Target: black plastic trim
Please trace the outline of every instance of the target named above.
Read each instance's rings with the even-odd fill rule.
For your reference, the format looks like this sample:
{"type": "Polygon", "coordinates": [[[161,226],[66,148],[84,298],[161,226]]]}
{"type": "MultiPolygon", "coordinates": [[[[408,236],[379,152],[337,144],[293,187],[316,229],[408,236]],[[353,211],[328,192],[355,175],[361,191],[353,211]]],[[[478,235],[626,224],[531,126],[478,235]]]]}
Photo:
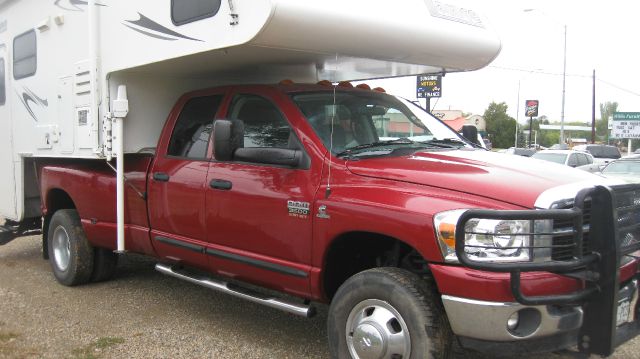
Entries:
{"type": "Polygon", "coordinates": [[[516,340],[508,342],[488,341],[465,337],[458,337],[459,342],[463,348],[475,350],[480,352],[498,357],[509,355],[542,353],[546,353],[569,348],[576,344],[577,336],[577,330],[567,332],[552,336],[534,339],[516,340]]]}
{"type": "Polygon", "coordinates": [[[189,243],[186,242],[173,239],[162,236],[155,236],[154,239],[159,242],[178,247],[196,252],[203,253],[204,253],[205,248],[202,246],[189,243]]]}
{"type": "Polygon", "coordinates": [[[268,270],[288,275],[297,277],[304,278],[308,277],[308,273],[304,271],[280,265],[239,255],[217,250],[206,248],[206,254],[217,257],[238,262],[245,264],[251,265],[259,268],[268,270]]]}

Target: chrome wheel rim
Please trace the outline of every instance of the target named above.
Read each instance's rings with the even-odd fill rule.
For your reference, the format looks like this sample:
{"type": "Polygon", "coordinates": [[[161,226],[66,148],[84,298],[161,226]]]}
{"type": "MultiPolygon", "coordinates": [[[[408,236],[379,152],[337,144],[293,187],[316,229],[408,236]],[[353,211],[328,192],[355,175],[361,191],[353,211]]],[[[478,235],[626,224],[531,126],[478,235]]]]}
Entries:
{"type": "Polygon", "coordinates": [[[55,230],[53,236],[53,240],[51,244],[53,249],[53,255],[55,264],[58,269],[62,271],[66,271],[69,266],[70,258],[71,257],[70,240],[69,236],[65,228],[59,225],[55,230]]]}
{"type": "Polygon", "coordinates": [[[352,309],[347,319],[346,332],[346,340],[348,349],[353,359],[409,359],[411,352],[411,344],[409,330],[404,320],[398,311],[391,305],[385,301],[374,299],[368,299],[361,302],[352,309]]]}

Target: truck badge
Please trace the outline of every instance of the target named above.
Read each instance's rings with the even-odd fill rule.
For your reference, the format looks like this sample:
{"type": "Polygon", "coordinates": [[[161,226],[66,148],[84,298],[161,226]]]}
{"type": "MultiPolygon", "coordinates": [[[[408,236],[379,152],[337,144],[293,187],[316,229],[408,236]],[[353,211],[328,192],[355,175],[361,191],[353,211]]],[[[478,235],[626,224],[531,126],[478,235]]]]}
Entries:
{"type": "Polygon", "coordinates": [[[330,219],[330,215],[326,213],[327,207],[326,205],[321,205],[318,209],[317,217],[320,218],[326,219],[330,219]]]}
{"type": "Polygon", "coordinates": [[[289,216],[293,217],[302,218],[307,218],[310,210],[310,204],[307,202],[288,200],[287,204],[289,216]]]}

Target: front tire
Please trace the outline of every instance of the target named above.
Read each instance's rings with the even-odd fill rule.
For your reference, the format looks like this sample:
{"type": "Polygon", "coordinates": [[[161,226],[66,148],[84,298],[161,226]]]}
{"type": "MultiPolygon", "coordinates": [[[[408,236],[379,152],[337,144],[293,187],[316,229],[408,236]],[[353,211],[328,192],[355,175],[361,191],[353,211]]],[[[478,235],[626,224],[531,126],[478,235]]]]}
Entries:
{"type": "Polygon", "coordinates": [[[329,344],[332,358],[343,359],[353,358],[358,359],[401,359],[446,358],[451,357],[454,338],[437,295],[427,282],[411,272],[397,268],[377,268],[358,273],[350,278],[339,288],[330,305],[328,323],[329,344]]]}
{"type": "Polygon", "coordinates": [[[55,212],[50,221],[48,233],[48,250],[49,258],[55,278],[62,284],[68,286],[73,286],[89,282],[94,268],[94,249],[88,241],[83,230],[77,211],[70,209],[66,209],[55,212]]]}

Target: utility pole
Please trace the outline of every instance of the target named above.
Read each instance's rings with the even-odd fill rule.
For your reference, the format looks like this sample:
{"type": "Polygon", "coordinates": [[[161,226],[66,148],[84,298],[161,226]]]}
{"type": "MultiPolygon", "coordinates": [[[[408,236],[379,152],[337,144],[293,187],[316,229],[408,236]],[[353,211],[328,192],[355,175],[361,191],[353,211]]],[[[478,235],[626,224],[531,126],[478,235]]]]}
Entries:
{"type": "Polygon", "coordinates": [[[592,121],[591,140],[591,144],[595,143],[596,132],[595,130],[596,102],[596,84],[595,69],[593,70],[592,83],[592,121]]]}

